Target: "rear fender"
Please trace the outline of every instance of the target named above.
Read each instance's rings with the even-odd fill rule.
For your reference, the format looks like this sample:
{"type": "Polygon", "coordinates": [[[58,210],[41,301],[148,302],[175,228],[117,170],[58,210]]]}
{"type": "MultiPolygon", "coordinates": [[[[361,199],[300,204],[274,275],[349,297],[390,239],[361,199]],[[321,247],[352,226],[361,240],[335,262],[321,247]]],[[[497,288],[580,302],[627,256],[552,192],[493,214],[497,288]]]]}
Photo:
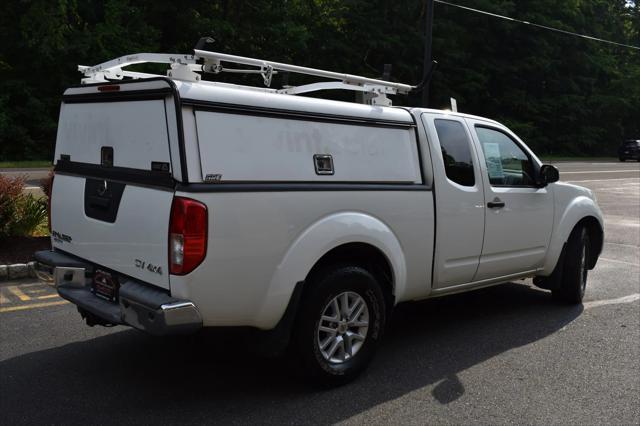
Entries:
{"type": "Polygon", "coordinates": [[[377,248],[387,257],[392,268],[394,291],[396,301],[403,294],[406,284],[406,267],[403,252],[398,239],[390,228],[378,219],[366,214],[355,212],[344,212],[330,215],[319,220],[303,231],[290,247],[276,269],[274,274],[271,278],[268,291],[256,322],[260,324],[260,328],[270,328],[275,326],[282,316],[288,304],[297,282],[304,281],[308,274],[321,257],[333,249],[347,243],[367,243],[377,248]]]}

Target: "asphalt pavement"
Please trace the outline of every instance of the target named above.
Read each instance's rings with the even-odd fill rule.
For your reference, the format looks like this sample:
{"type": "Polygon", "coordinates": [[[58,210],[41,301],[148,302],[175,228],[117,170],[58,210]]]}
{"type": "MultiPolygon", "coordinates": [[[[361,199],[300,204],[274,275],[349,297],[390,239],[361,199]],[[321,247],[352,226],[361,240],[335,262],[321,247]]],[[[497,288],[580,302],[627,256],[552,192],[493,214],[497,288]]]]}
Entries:
{"type": "Polygon", "coordinates": [[[529,280],[398,307],[382,346],[368,371],[355,382],[334,390],[317,390],[293,375],[285,358],[269,359],[254,354],[241,341],[222,335],[157,339],[128,328],[91,328],[83,324],[74,307],[58,298],[50,288],[28,281],[0,283],[0,424],[179,424],[206,423],[237,424],[546,424],[640,424],[640,163],[558,163],[562,179],[593,188],[605,215],[606,245],[596,268],[590,272],[585,302],[582,307],[569,307],[553,303],[548,292],[533,287],[529,280]]]}

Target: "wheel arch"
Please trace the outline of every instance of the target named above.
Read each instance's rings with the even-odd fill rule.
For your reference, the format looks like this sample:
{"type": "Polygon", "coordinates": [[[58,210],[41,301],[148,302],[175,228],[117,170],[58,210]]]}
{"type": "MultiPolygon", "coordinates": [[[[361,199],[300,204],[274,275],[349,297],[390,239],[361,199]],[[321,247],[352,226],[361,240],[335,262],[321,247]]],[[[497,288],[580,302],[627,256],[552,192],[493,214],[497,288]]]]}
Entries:
{"type": "Polygon", "coordinates": [[[589,269],[593,269],[595,266],[603,248],[604,240],[604,231],[599,221],[593,216],[586,216],[579,221],[574,227],[580,226],[584,226],[587,230],[589,237],[589,252],[588,265],[589,269]]]}
{"type": "Polygon", "coordinates": [[[575,227],[581,225],[586,227],[589,233],[591,243],[589,257],[589,268],[593,269],[601,252],[604,241],[604,230],[602,214],[599,208],[593,199],[585,196],[580,196],[573,199],[562,212],[554,225],[554,229],[547,252],[546,260],[541,275],[547,276],[552,273],[560,257],[563,247],[567,242],[571,233],[575,227]]]}
{"type": "Polygon", "coordinates": [[[378,263],[376,270],[371,272],[384,282],[383,291],[393,307],[406,288],[406,266],[403,252],[400,242],[392,230],[378,218],[359,212],[340,212],[322,218],[311,225],[292,243],[271,277],[268,291],[261,309],[257,314],[257,323],[266,329],[274,327],[283,315],[291,299],[296,284],[302,282],[304,294],[305,282],[311,273],[332,262],[343,261],[354,261],[364,266],[378,263]]]}
{"type": "MultiPolygon", "coordinates": [[[[333,265],[348,264],[362,267],[375,276],[381,287],[382,292],[384,296],[388,312],[390,312],[395,303],[395,280],[393,267],[387,256],[378,248],[372,244],[360,242],[352,242],[343,244],[332,249],[326,253],[316,262],[307,275],[304,283],[310,283],[309,278],[315,274],[333,265]]],[[[305,289],[302,291],[307,290],[308,284],[305,284],[305,289]]]]}

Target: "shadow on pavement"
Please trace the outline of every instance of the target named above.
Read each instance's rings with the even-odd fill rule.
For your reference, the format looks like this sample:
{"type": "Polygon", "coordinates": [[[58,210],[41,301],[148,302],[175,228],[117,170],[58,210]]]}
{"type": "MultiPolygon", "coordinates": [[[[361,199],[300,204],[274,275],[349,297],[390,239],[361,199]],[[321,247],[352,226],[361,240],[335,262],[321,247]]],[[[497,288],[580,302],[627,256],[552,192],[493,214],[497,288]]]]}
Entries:
{"type": "Polygon", "coordinates": [[[19,356],[0,363],[0,418],[4,424],[31,423],[331,423],[346,419],[377,405],[397,398],[419,388],[433,385],[432,396],[438,403],[447,404],[464,395],[465,388],[457,373],[511,349],[534,342],[557,331],[580,315],[582,308],[562,306],[552,302],[548,293],[521,284],[508,284],[470,293],[401,306],[397,309],[390,329],[372,365],[356,382],[338,389],[321,391],[310,387],[292,374],[285,359],[265,359],[250,355],[244,347],[233,340],[208,336],[204,339],[184,338],[156,339],[133,330],[126,330],[103,337],[19,356]]]}

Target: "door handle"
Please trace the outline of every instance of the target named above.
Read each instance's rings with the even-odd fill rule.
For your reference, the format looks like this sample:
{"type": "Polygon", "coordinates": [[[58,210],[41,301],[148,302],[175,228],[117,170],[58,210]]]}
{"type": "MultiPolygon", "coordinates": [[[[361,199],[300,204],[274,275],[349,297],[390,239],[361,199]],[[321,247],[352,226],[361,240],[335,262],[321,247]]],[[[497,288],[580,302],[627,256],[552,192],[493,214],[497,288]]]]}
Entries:
{"type": "Polygon", "coordinates": [[[89,205],[94,208],[98,208],[104,210],[108,210],[110,207],[111,203],[111,199],[109,198],[104,198],[96,196],[92,196],[90,197],[89,198],[89,205]]]}
{"type": "Polygon", "coordinates": [[[493,201],[487,203],[487,207],[492,208],[501,208],[505,207],[505,203],[503,201],[496,197],[493,201]]]}

